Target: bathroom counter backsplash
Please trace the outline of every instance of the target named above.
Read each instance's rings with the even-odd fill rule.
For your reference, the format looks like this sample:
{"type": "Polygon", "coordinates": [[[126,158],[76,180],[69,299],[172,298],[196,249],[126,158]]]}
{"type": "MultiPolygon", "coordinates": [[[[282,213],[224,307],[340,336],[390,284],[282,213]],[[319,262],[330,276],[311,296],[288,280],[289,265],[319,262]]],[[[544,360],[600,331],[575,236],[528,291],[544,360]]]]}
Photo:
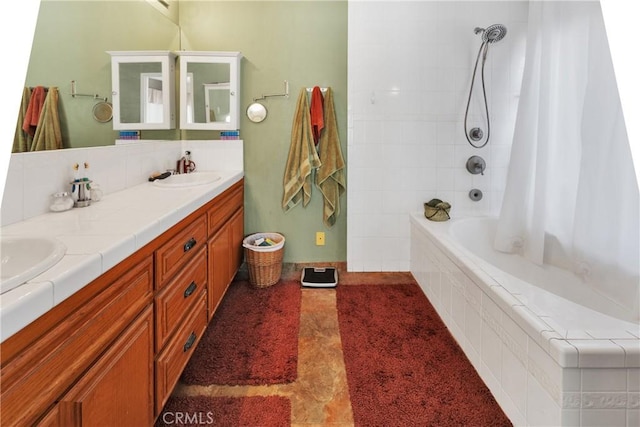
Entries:
{"type": "MultiPolygon", "coordinates": [[[[188,140],[193,153],[200,153],[202,166],[198,162],[198,170],[215,170],[222,178],[211,184],[179,188],[164,188],[156,186],[145,178],[139,183],[114,191],[105,191],[101,200],[83,208],[75,208],[62,212],[47,212],[2,226],[0,232],[4,236],[44,236],[55,237],[65,244],[67,249],[63,258],[51,268],[28,282],[0,295],[0,342],[5,340],[120,262],[237,182],[244,176],[241,151],[230,164],[237,168],[227,165],[224,170],[209,168],[214,162],[207,162],[200,150],[192,148],[195,144],[188,140]]],[[[2,212],[4,217],[7,198],[6,190],[2,212]]],[[[184,146],[178,146],[177,155],[184,146]]]]}
{"type": "Polygon", "coordinates": [[[0,225],[4,226],[25,220],[48,212],[52,194],[71,190],[71,182],[76,178],[86,177],[92,181],[92,185],[98,185],[105,196],[146,182],[152,173],[176,168],[176,162],[184,155],[185,151],[190,151],[192,159],[199,171],[214,170],[243,170],[243,140],[200,140],[166,141],[132,141],[110,146],[43,151],[11,154],[2,201],[0,225]],[[77,173],[73,168],[75,164],[80,165],[77,173]]]}

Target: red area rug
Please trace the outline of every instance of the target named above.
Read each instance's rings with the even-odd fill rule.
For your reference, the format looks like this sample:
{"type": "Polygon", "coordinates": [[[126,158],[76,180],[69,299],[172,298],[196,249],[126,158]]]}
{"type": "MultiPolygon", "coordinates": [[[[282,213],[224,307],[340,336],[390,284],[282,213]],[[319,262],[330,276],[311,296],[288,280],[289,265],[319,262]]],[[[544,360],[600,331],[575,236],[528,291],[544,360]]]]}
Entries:
{"type": "Polygon", "coordinates": [[[301,293],[300,284],[296,281],[280,282],[267,288],[254,288],[246,281],[232,283],[181,377],[182,383],[190,385],[259,385],[288,383],[294,381],[297,376],[298,335],[299,329],[301,293]]]}
{"type": "Polygon", "coordinates": [[[263,396],[230,398],[226,397],[191,396],[178,397],[172,396],[167,403],[163,411],[159,416],[156,422],[155,427],[181,426],[202,426],[207,425],[219,427],[228,426],[252,426],[286,427],[290,426],[291,412],[291,404],[288,398],[277,396],[263,396]]]}
{"type": "Polygon", "coordinates": [[[498,405],[417,284],[373,285],[337,286],[337,301],[339,325],[355,424],[363,426],[511,426],[510,422],[498,405]]]}

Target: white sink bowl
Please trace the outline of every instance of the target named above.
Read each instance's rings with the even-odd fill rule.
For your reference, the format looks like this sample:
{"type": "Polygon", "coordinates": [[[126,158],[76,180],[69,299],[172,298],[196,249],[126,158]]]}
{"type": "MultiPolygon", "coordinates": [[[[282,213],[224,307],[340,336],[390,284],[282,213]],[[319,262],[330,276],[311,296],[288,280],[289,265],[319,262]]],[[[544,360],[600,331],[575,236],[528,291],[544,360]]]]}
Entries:
{"type": "Polygon", "coordinates": [[[213,183],[221,179],[221,176],[214,172],[194,172],[190,173],[170,175],[168,178],[152,181],[155,186],[167,188],[178,188],[195,186],[209,184],[213,183]]]}
{"type": "Polygon", "coordinates": [[[17,237],[4,236],[0,238],[0,272],[1,276],[0,281],[0,293],[4,293],[21,285],[37,276],[47,270],[58,262],[64,255],[66,251],[66,246],[61,242],[55,238],[43,237],[17,237]]]}

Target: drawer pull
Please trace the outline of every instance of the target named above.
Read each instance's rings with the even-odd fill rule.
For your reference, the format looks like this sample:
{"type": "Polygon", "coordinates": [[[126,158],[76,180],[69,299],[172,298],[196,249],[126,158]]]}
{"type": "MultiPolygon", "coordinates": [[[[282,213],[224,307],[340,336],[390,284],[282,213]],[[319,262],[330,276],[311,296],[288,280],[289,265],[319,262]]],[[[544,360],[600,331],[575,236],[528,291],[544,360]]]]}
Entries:
{"type": "Polygon", "coordinates": [[[193,292],[197,289],[197,285],[194,280],[193,282],[191,282],[189,286],[185,289],[184,294],[184,298],[186,298],[193,294],[193,292]]]}
{"type": "Polygon", "coordinates": [[[195,332],[192,332],[183,347],[183,352],[187,352],[193,345],[196,339],[196,335],[195,332]]]}
{"type": "Polygon", "coordinates": [[[186,252],[190,250],[195,246],[197,242],[195,238],[191,238],[187,243],[185,243],[183,247],[185,253],[186,252]]]}

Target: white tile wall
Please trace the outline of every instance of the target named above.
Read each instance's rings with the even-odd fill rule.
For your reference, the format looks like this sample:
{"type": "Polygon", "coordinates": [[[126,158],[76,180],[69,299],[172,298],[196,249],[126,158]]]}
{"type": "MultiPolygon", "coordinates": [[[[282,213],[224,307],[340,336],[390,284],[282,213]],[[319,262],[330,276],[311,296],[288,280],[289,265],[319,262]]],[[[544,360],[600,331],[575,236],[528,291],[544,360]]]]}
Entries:
{"type": "MultiPolygon", "coordinates": [[[[348,208],[347,264],[350,271],[409,271],[408,212],[422,211],[424,202],[436,197],[452,202],[454,212],[481,214],[498,212],[504,190],[513,128],[523,66],[528,4],[522,1],[431,1],[409,2],[380,1],[376,2],[349,2],[348,115],[348,208]],[[469,147],[463,133],[463,119],[473,67],[481,39],[472,31],[476,27],[484,27],[500,22],[509,28],[506,38],[490,48],[486,69],[486,78],[491,117],[491,142],[484,149],[469,147]],[[488,163],[484,176],[471,176],[463,166],[471,154],[481,155],[488,163]],[[467,195],[472,188],[479,188],[485,195],[481,202],[472,202],[467,195]]],[[[475,98],[470,113],[474,116],[470,121],[478,121],[479,104],[475,98]]]]}
{"type": "Polygon", "coordinates": [[[95,183],[99,185],[105,195],[146,182],[153,172],[161,172],[175,167],[175,163],[185,150],[190,150],[199,170],[243,170],[243,140],[226,140],[222,141],[144,141],[110,146],[11,154],[1,209],[1,226],[19,222],[48,212],[50,194],[62,191],[69,191],[69,184],[74,178],[73,165],[88,163],[89,167],[85,174],[95,183]]]}

